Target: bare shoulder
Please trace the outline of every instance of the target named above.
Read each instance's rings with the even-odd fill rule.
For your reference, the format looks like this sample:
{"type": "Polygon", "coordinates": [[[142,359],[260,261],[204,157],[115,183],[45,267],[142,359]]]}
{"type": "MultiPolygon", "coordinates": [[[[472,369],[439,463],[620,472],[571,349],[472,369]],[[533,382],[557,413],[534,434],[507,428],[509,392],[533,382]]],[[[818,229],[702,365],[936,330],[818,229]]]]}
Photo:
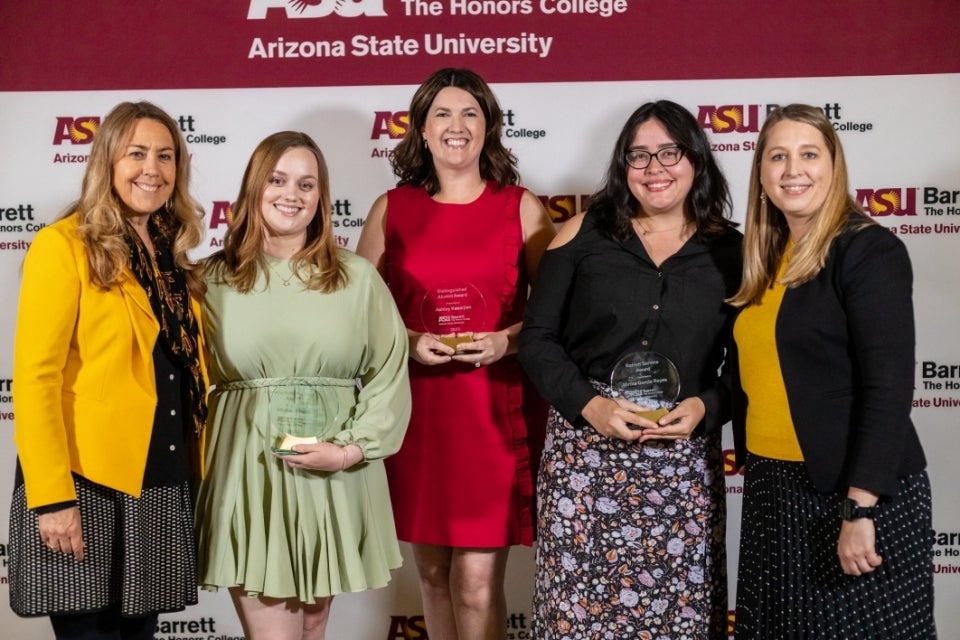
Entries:
{"type": "Polygon", "coordinates": [[[366,223],[375,222],[382,228],[386,215],[388,199],[388,195],[386,192],[378,196],[372,205],[368,213],[366,223]]]}
{"type": "Polygon", "coordinates": [[[521,198],[519,207],[521,223],[524,229],[524,235],[528,237],[540,230],[546,228],[552,228],[552,221],[543,204],[537,196],[528,190],[525,190],[521,198]]]}
{"type": "Polygon", "coordinates": [[[385,251],[385,230],[387,203],[387,193],[383,193],[375,200],[368,213],[361,231],[357,246],[356,253],[373,263],[382,274],[383,262],[383,255],[385,251]]]}
{"type": "Polygon", "coordinates": [[[557,234],[547,249],[554,249],[562,246],[568,243],[577,236],[582,226],[586,213],[580,213],[569,219],[561,225],[557,234]]]}

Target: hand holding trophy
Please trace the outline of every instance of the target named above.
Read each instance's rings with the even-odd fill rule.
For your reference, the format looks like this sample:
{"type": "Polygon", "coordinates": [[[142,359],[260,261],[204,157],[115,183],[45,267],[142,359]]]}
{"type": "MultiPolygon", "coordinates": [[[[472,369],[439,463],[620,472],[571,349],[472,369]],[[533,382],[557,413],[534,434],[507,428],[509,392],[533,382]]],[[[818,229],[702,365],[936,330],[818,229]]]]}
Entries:
{"type": "Polygon", "coordinates": [[[680,386],[679,372],[673,362],[662,354],[651,351],[630,352],[621,358],[614,366],[611,375],[611,385],[614,398],[623,398],[642,408],[634,412],[654,423],[674,407],[679,396],[680,386]]]}
{"type": "Polygon", "coordinates": [[[439,341],[455,350],[454,355],[463,355],[470,352],[459,348],[461,344],[472,342],[474,333],[482,329],[486,314],[486,303],[480,290],[472,284],[464,282],[448,283],[432,288],[426,292],[421,303],[421,319],[426,332],[439,341]]]}

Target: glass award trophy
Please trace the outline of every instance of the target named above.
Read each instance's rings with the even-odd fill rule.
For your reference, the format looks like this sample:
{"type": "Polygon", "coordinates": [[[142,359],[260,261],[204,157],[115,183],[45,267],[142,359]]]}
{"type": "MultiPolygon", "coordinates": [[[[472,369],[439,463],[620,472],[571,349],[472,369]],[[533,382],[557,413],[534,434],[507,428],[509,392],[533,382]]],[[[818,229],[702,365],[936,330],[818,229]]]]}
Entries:
{"type": "Polygon", "coordinates": [[[629,352],[614,365],[611,377],[611,383],[614,398],[621,397],[638,405],[644,409],[635,411],[639,415],[655,422],[674,407],[679,396],[680,386],[679,372],[673,362],[661,354],[651,351],[629,352]]]}
{"type": "Polygon", "coordinates": [[[421,320],[426,331],[432,336],[455,350],[455,355],[462,355],[470,352],[462,349],[458,345],[473,341],[473,333],[481,330],[486,316],[486,304],[483,296],[477,286],[464,282],[442,284],[426,292],[421,303],[421,320]]]}

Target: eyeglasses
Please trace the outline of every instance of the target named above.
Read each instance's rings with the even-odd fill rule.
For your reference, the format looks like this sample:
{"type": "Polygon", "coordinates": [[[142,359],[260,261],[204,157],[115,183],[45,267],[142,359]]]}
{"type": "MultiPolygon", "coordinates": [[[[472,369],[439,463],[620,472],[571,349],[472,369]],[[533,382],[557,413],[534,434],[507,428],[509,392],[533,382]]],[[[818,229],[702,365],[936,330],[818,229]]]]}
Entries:
{"type": "Polygon", "coordinates": [[[625,157],[628,165],[633,168],[638,169],[643,169],[649,166],[654,157],[661,165],[665,167],[673,166],[679,163],[684,154],[684,150],[677,146],[663,147],[654,153],[639,149],[632,149],[628,150],[625,157]]]}

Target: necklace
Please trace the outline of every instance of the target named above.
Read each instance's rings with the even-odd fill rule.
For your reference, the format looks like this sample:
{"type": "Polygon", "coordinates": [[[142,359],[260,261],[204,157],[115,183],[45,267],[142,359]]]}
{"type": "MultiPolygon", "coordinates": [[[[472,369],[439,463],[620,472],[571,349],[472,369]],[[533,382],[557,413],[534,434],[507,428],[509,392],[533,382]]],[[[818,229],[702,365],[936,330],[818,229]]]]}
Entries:
{"type": "Polygon", "coordinates": [[[680,225],[678,225],[661,229],[647,229],[635,218],[631,219],[631,221],[641,236],[646,236],[650,234],[660,233],[678,230],[682,231],[679,235],[684,236],[689,223],[687,220],[680,225]]]}
{"type": "Polygon", "coordinates": [[[291,274],[286,278],[283,277],[270,260],[267,260],[267,264],[269,269],[274,273],[281,282],[283,286],[289,286],[296,275],[296,274],[291,268],[291,274]]]}

